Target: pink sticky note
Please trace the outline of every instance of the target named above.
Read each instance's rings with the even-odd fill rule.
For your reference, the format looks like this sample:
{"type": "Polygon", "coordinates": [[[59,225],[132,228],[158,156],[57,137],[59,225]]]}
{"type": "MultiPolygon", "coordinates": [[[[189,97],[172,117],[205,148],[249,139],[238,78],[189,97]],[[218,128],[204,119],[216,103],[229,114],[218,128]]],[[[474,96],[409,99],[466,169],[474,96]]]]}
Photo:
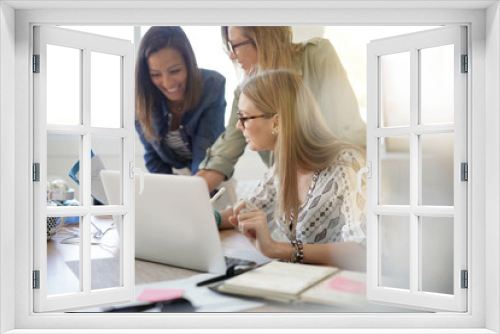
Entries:
{"type": "Polygon", "coordinates": [[[330,280],[327,284],[328,288],[334,289],[340,291],[349,293],[362,294],[366,294],[366,284],[363,282],[352,280],[341,276],[337,276],[330,280]]]}
{"type": "Polygon", "coordinates": [[[174,299],[182,297],[185,289],[161,289],[145,288],[142,292],[137,298],[137,300],[142,301],[156,302],[174,299]]]}

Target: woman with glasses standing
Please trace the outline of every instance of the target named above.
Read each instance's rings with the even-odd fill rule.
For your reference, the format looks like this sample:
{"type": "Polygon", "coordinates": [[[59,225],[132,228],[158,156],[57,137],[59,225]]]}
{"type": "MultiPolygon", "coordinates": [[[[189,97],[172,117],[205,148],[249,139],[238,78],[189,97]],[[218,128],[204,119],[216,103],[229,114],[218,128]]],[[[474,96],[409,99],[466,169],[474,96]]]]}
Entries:
{"type": "MultiPolygon", "coordinates": [[[[254,27],[232,26],[222,28],[222,37],[230,57],[245,73],[247,78],[263,71],[275,69],[289,69],[300,75],[314,96],[328,128],[338,137],[362,148],[366,147],[366,126],[359,113],[357,101],[344,69],[332,45],[327,39],[315,38],[302,43],[292,43],[292,27],[254,27]]],[[[235,92],[230,121],[227,129],[209,149],[197,175],[205,178],[211,191],[217,187],[222,181],[231,177],[234,171],[234,166],[244,151],[246,145],[245,139],[235,126],[238,120],[236,113],[241,89],[237,88],[235,92]]],[[[259,153],[266,164],[270,162],[269,152],[265,151],[259,153]]],[[[272,87],[273,92],[280,88],[272,87]]]]}
{"type": "Polygon", "coordinates": [[[198,171],[198,166],[205,156],[206,151],[225,129],[225,78],[217,72],[198,68],[194,53],[187,37],[180,27],[158,27],[150,27],[142,39],[138,53],[136,67],[136,127],[145,150],[144,156],[147,169],[152,173],[174,174],[174,169],[188,168],[193,175],[198,171]]]}
{"type": "Polygon", "coordinates": [[[250,150],[257,151],[269,150],[275,154],[275,163],[268,171],[247,202],[243,201],[234,209],[222,210],[220,228],[232,228],[235,224],[245,236],[255,239],[257,247],[265,256],[296,262],[329,264],[344,269],[365,270],[366,258],[365,249],[366,239],[365,196],[357,193],[357,172],[365,163],[362,153],[354,146],[338,138],[327,128],[313,96],[298,74],[287,70],[271,70],[253,76],[242,85],[237,114],[237,130],[241,132],[250,150]]]}

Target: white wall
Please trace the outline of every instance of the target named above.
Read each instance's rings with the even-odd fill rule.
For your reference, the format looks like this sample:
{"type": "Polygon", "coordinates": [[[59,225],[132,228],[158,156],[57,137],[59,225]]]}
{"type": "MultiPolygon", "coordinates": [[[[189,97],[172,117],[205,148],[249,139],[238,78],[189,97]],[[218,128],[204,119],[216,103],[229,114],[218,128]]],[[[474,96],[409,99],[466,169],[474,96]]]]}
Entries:
{"type": "MultiPolygon", "coordinates": [[[[500,112],[500,88],[499,84],[500,72],[500,5],[497,3],[488,8],[486,18],[486,66],[487,70],[486,81],[486,130],[488,141],[486,144],[486,173],[488,182],[486,184],[486,212],[487,218],[491,223],[487,224],[486,235],[486,250],[487,254],[500,254],[500,249],[498,241],[500,230],[499,226],[500,216],[500,179],[498,169],[500,165],[500,137],[499,133],[500,123],[499,110],[500,112]]],[[[500,332],[500,324],[498,316],[500,309],[498,304],[493,302],[500,299],[500,277],[499,266],[486,266],[486,284],[488,288],[486,295],[487,304],[495,306],[486,309],[486,326],[497,333],[500,332]]],[[[498,257],[496,261],[500,261],[498,257]]]]}
{"type": "MultiPolygon", "coordinates": [[[[16,190],[15,185],[15,152],[13,143],[15,123],[15,107],[14,103],[15,87],[14,63],[15,51],[15,20],[14,9],[0,1],[0,118],[0,221],[9,223],[3,225],[0,239],[1,255],[6,254],[13,246],[15,221],[14,208],[15,210],[14,194],[16,190]]],[[[0,300],[0,332],[14,328],[14,309],[12,305],[15,299],[13,286],[15,286],[14,273],[14,260],[12,256],[7,257],[1,256],[0,261],[0,289],[2,293],[0,300]]]]}

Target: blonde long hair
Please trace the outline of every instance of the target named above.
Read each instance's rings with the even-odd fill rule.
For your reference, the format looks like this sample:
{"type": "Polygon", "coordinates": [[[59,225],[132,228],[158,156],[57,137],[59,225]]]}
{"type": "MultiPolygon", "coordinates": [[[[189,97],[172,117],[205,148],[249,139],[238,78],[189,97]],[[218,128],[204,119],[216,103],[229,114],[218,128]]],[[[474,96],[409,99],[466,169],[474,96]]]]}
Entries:
{"type": "Polygon", "coordinates": [[[289,221],[290,213],[298,213],[299,203],[297,175],[298,170],[312,171],[324,169],[332,164],[342,149],[353,148],[352,145],[339,139],[330,131],[317,107],[314,97],[299,75],[289,70],[271,70],[250,77],[242,84],[242,92],[255,106],[258,110],[271,117],[277,114],[279,118],[278,125],[278,137],[274,148],[275,160],[275,176],[279,179],[278,202],[275,218],[285,216],[285,221],[289,221]]]}
{"type": "MultiPolygon", "coordinates": [[[[241,31],[243,36],[254,41],[258,56],[258,63],[252,73],[253,74],[268,70],[277,69],[293,69],[294,62],[297,56],[301,54],[302,50],[301,44],[293,43],[293,32],[291,26],[238,26],[241,31]]],[[[227,52],[229,52],[228,26],[222,26],[221,31],[223,42],[227,52]]]]}

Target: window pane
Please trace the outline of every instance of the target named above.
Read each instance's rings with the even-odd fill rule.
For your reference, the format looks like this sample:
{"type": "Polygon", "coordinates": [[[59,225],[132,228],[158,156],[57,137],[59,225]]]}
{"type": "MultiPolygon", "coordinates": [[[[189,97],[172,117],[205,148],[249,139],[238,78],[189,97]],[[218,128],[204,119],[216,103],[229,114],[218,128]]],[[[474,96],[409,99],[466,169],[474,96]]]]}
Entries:
{"type": "Polygon", "coordinates": [[[409,216],[379,216],[380,241],[381,256],[380,262],[381,264],[381,274],[379,286],[405,289],[409,289],[409,247],[410,243],[409,216]]]}
{"type": "Polygon", "coordinates": [[[105,205],[110,203],[106,197],[100,173],[104,169],[121,171],[122,163],[122,138],[97,136],[92,136],[91,140],[91,144],[93,156],[91,161],[92,165],[92,177],[91,190],[94,200],[94,204],[98,205],[103,204],[105,205]]]}
{"type": "Polygon", "coordinates": [[[437,47],[420,50],[420,88],[421,94],[420,98],[421,124],[450,123],[454,122],[454,46],[451,45],[437,47]]]}
{"type": "Polygon", "coordinates": [[[55,295],[80,292],[80,280],[79,272],[81,260],[81,247],[78,236],[80,235],[80,217],[47,217],[47,228],[48,232],[47,243],[47,295],[55,295]]]}
{"type": "Polygon", "coordinates": [[[380,161],[381,179],[380,178],[381,195],[380,204],[385,205],[409,205],[410,201],[409,186],[410,186],[409,177],[410,168],[409,155],[409,136],[402,136],[400,137],[381,137],[380,141],[381,163],[380,161]]]}
{"type": "Polygon", "coordinates": [[[60,124],[73,125],[80,124],[81,86],[81,50],[77,49],[52,45],[47,45],[47,123],[52,124],[60,124]]]}
{"type": "Polygon", "coordinates": [[[95,52],[91,52],[91,126],[96,127],[120,128],[121,124],[121,57],[116,55],[112,55],[95,52]]]}
{"type": "Polygon", "coordinates": [[[60,205],[80,205],[80,189],[79,184],[74,180],[79,178],[80,174],[77,170],[79,166],[80,148],[80,136],[74,135],[48,134],[47,137],[47,182],[48,200],[47,205],[51,206],[60,205]],[[73,178],[69,175],[72,174],[73,178]]]}
{"type": "Polygon", "coordinates": [[[421,265],[422,280],[421,291],[432,292],[447,294],[453,294],[453,261],[453,230],[454,226],[453,222],[453,218],[444,217],[421,217],[421,254],[422,258],[421,265]]]}
{"type": "Polygon", "coordinates": [[[121,286],[121,270],[120,247],[120,240],[113,217],[111,216],[91,216],[92,225],[91,230],[92,239],[91,254],[91,289],[96,290],[121,286]]]}
{"type": "Polygon", "coordinates": [[[408,126],[410,123],[410,52],[404,52],[395,54],[382,56],[380,58],[380,94],[381,122],[381,127],[408,126]]]}
{"type": "Polygon", "coordinates": [[[454,187],[453,182],[454,178],[453,161],[454,155],[453,151],[454,145],[454,133],[446,133],[442,134],[420,135],[421,144],[422,178],[421,205],[446,206],[454,206],[454,187]]]}

